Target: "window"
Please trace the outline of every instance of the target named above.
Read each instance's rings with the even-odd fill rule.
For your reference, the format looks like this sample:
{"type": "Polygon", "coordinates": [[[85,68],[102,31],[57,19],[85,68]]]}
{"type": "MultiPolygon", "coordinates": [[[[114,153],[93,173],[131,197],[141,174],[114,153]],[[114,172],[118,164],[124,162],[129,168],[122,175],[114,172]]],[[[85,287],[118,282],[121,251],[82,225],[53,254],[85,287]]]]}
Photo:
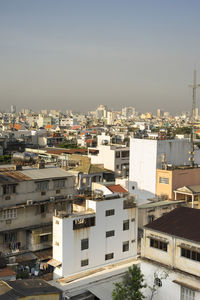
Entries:
{"type": "Polygon", "coordinates": [[[17,210],[15,209],[7,209],[9,210],[4,210],[2,213],[2,219],[4,220],[13,219],[17,217],[17,210]]]}
{"type": "Polygon", "coordinates": [[[58,246],[59,246],[59,242],[55,241],[55,245],[58,246]]]}
{"type": "Polygon", "coordinates": [[[105,255],[105,260],[109,260],[114,258],[114,253],[110,253],[105,255]]]}
{"type": "Polygon", "coordinates": [[[46,212],[46,206],[45,205],[41,205],[40,208],[40,212],[41,214],[46,212]]]}
{"type": "Polygon", "coordinates": [[[106,210],[105,212],[105,216],[111,216],[115,214],[115,210],[113,209],[109,209],[111,210],[106,210]]]}
{"type": "Polygon", "coordinates": [[[192,290],[185,287],[181,286],[181,300],[195,300],[195,292],[192,290]]]}
{"type": "Polygon", "coordinates": [[[161,177],[159,177],[159,183],[164,184],[169,184],[169,178],[161,177]]]}
{"type": "Polygon", "coordinates": [[[89,248],[89,241],[87,237],[86,239],[82,239],[81,242],[81,250],[84,250],[89,248]]]}
{"type": "Polygon", "coordinates": [[[116,158],[120,158],[120,151],[116,151],[115,156],[116,158]]]}
{"type": "Polygon", "coordinates": [[[81,260],[81,267],[87,266],[89,264],[89,260],[87,259],[83,260],[81,260]]]}
{"type": "Polygon", "coordinates": [[[64,179],[60,179],[58,180],[54,180],[54,187],[55,189],[64,188],[65,186],[65,180],[64,179]]]}
{"type": "Polygon", "coordinates": [[[148,218],[148,223],[153,222],[155,218],[155,216],[153,215],[149,215],[148,218]]]}
{"type": "Polygon", "coordinates": [[[109,231],[107,231],[106,234],[106,238],[111,237],[115,235],[115,231],[113,230],[109,231]]]}
{"type": "Polygon", "coordinates": [[[41,236],[40,237],[40,243],[44,243],[49,241],[49,236],[47,235],[43,235],[41,236]]]}
{"type": "Polygon", "coordinates": [[[123,223],[123,231],[128,230],[129,230],[129,220],[124,220],[123,223]]]}
{"type": "Polygon", "coordinates": [[[49,189],[49,181],[38,181],[40,182],[36,182],[36,190],[39,191],[44,192],[49,189]]]}
{"type": "Polygon", "coordinates": [[[122,158],[128,158],[129,156],[129,151],[122,151],[122,158]]]}
{"type": "Polygon", "coordinates": [[[195,251],[183,248],[181,248],[181,256],[195,261],[200,261],[200,252],[195,251]]]}
{"type": "Polygon", "coordinates": [[[4,242],[7,243],[12,242],[16,242],[17,240],[17,233],[15,232],[11,232],[9,233],[5,233],[4,236],[4,242]]]}
{"type": "Polygon", "coordinates": [[[3,195],[8,195],[16,193],[16,185],[3,185],[3,195]]]}
{"type": "Polygon", "coordinates": [[[116,165],[116,169],[119,170],[119,165],[116,165]]]}
{"type": "Polygon", "coordinates": [[[73,221],[73,230],[77,230],[78,229],[90,227],[95,226],[95,217],[92,217],[88,218],[83,218],[77,219],[73,221]]]}
{"type": "Polygon", "coordinates": [[[127,242],[123,242],[122,247],[122,251],[124,252],[129,251],[129,241],[125,241],[127,242]]]}
{"type": "Polygon", "coordinates": [[[159,240],[150,238],[150,247],[156,248],[161,250],[167,252],[167,243],[159,240]]]}

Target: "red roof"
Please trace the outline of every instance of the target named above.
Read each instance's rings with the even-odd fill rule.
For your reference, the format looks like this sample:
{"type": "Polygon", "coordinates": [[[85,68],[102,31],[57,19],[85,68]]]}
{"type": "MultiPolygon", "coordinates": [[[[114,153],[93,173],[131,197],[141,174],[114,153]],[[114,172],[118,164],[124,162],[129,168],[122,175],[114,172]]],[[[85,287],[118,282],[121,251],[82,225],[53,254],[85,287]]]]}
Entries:
{"type": "Polygon", "coordinates": [[[0,271],[0,278],[3,278],[4,277],[16,275],[16,271],[15,273],[11,268],[7,267],[3,268],[1,268],[0,271]]]}
{"type": "Polygon", "coordinates": [[[122,185],[118,184],[116,185],[108,185],[107,187],[111,192],[116,193],[127,193],[128,191],[121,186],[122,185]]]}

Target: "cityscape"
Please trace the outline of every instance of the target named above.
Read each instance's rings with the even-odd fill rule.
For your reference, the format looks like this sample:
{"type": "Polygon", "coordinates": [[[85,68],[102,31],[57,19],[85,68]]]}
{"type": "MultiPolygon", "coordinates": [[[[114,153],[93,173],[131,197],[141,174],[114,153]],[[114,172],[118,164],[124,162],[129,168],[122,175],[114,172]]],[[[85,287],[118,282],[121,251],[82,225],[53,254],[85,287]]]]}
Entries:
{"type": "Polygon", "coordinates": [[[0,280],[0,300],[181,300],[200,300],[200,118],[199,105],[200,81],[198,32],[200,27],[199,10],[200,4],[192,0],[192,4],[177,0],[162,4],[155,0],[147,3],[134,1],[69,1],[60,0],[10,1],[0,0],[0,61],[2,67],[0,71],[0,280]]]}

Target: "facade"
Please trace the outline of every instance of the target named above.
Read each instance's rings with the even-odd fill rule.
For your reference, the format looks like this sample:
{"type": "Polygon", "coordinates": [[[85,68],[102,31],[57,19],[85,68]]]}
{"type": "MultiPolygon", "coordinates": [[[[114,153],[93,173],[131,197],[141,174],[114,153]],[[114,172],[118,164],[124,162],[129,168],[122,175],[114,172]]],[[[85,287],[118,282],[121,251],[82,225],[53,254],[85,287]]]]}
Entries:
{"type": "Polygon", "coordinates": [[[74,212],[67,215],[58,212],[53,218],[53,261],[52,265],[56,266],[54,270],[54,278],[71,276],[80,273],[98,269],[107,265],[122,261],[137,255],[137,212],[134,201],[127,200],[127,193],[121,193],[113,192],[103,196],[98,189],[91,199],[86,199],[85,207],[76,205],[74,212]]]}
{"type": "Polygon", "coordinates": [[[172,140],[156,140],[144,139],[130,138],[130,146],[129,187],[129,192],[136,195],[137,199],[140,203],[144,203],[149,198],[154,198],[156,194],[156,169],[162,169],[163,163],[168,164],[175,166],[184,165],[188,165],[189,159],[189,153],[192,148],[191,142],[187,140],[180,140],[176,139],[172,140]]]}
{"type": "Polygon", "coordinates": [[[106,136],[105,134],[101,134],[103,135],[97,137],[98,141],[98,146],[94,149],[96,150],[95,152],[93,147],[91,153],[89,148],[89,153],[88,155],[91,159],[91,163],[94,164],[104,164],[104,168],[111,170],[115,172],[116,173],[114,174],[119,176],[123,174],[128,175],[129,163],[129,147],[122,146],[110,145],[110,136],[106,136]]]}
{"type": "MultiPolygon", "coordinates": [[[[200,224],[200,210],[185,207],[181,207],[174,210],[144,227],[144,233],[142,241],[141,257],[142,259],[141,268],[147,282],[148,286],[156,285],[156,291],[153,299],[158,300],[184,299],[195,300],[200,299],[200,236],[199,232],[200,224]]],[[[147,298],[151,296],[151,290],[145,289],[145,295],[147,298]]]]}
{"type": "Polygon", "coordinates": [[[55,209],[63,209],[70,210],[70,199],[74,193],[75,177],[62,169],[51,166],[47,166],[43,169],[30,166],[25,166],[19,171],[11,169],[0,169],[0,197],[1,201],[0,210],[0,251],[4,253],[7,256],[12,256],[28,250],[31,251],[35,251],[47,248],[52,247],[52,218],[55,209]]]}

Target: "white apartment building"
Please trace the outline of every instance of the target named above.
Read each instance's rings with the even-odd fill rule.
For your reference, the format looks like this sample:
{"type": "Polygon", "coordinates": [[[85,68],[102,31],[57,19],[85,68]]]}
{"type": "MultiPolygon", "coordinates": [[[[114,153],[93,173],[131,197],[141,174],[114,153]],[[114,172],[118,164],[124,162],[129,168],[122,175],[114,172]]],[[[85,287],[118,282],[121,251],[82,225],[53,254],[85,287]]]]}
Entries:
{"type": "Polygon", "coordinates": [[[188,165],[189,163],[189,153],[192,148],[191,142],[188,140],[183,139],[183,140],[176,139],[172,140],[156,140],[144,139],[130,138],[130,154],[129,177],[129,192],[135,194],[138,202],[143,204],[149,198],[155,197],[156,189],[156,171],[158,168],[161,169],[163,163],[170,164],[175,165],[173,166],[188,165]]]}
{"type": "Polygon", "coordinates": [[[78,274],[84,272],[98,269],[110,264],[113,264],[137,256],[137,210],[132,199],[127,199],[127,193],[121,193],[122,189],[126,192],[121,186],[119,190],[121,192],[117,193],[118,188],[112,187],[113,193],[105,195],[102,195],[98,189],[92,198],[86,200],[85,208],[76,206],[76,210],[71,214],[59,212],[53,217],[53,260],[48,263],[55,265],[54,274],[54,279],[61,277],[66,277],[78,274]]]}
{"type": "Polygon", "coordinates": [[[124,146],[120,145],[121,146],[111,145],[110,142],[110,136],[105,135],[105,132],[101,135],[97,136],[97,146],[96,148],[92,148],[92,152],[90,152],[90,147],[88,151],[88,156],[90,157],[92,165],[93,164],[104,164],[104,168],[114,171],[116,175],[121,175],[124,171],[125,177],[127,173],[129,168],[129,147],[124,146]]]}
{"type": "Polygon", "coordinates": [[[180,299],[181,300],[200,300],[200,215],[200,210],[186,207],[180,207],[165,215],[144,227],[144,232],[142,241],[141,256],[141,270],[144,275],[147,286],[154,287],[154,294],[152,299],[152,290],[148,288],[144,289],[145,299],[164,300],[180,299]]]}

